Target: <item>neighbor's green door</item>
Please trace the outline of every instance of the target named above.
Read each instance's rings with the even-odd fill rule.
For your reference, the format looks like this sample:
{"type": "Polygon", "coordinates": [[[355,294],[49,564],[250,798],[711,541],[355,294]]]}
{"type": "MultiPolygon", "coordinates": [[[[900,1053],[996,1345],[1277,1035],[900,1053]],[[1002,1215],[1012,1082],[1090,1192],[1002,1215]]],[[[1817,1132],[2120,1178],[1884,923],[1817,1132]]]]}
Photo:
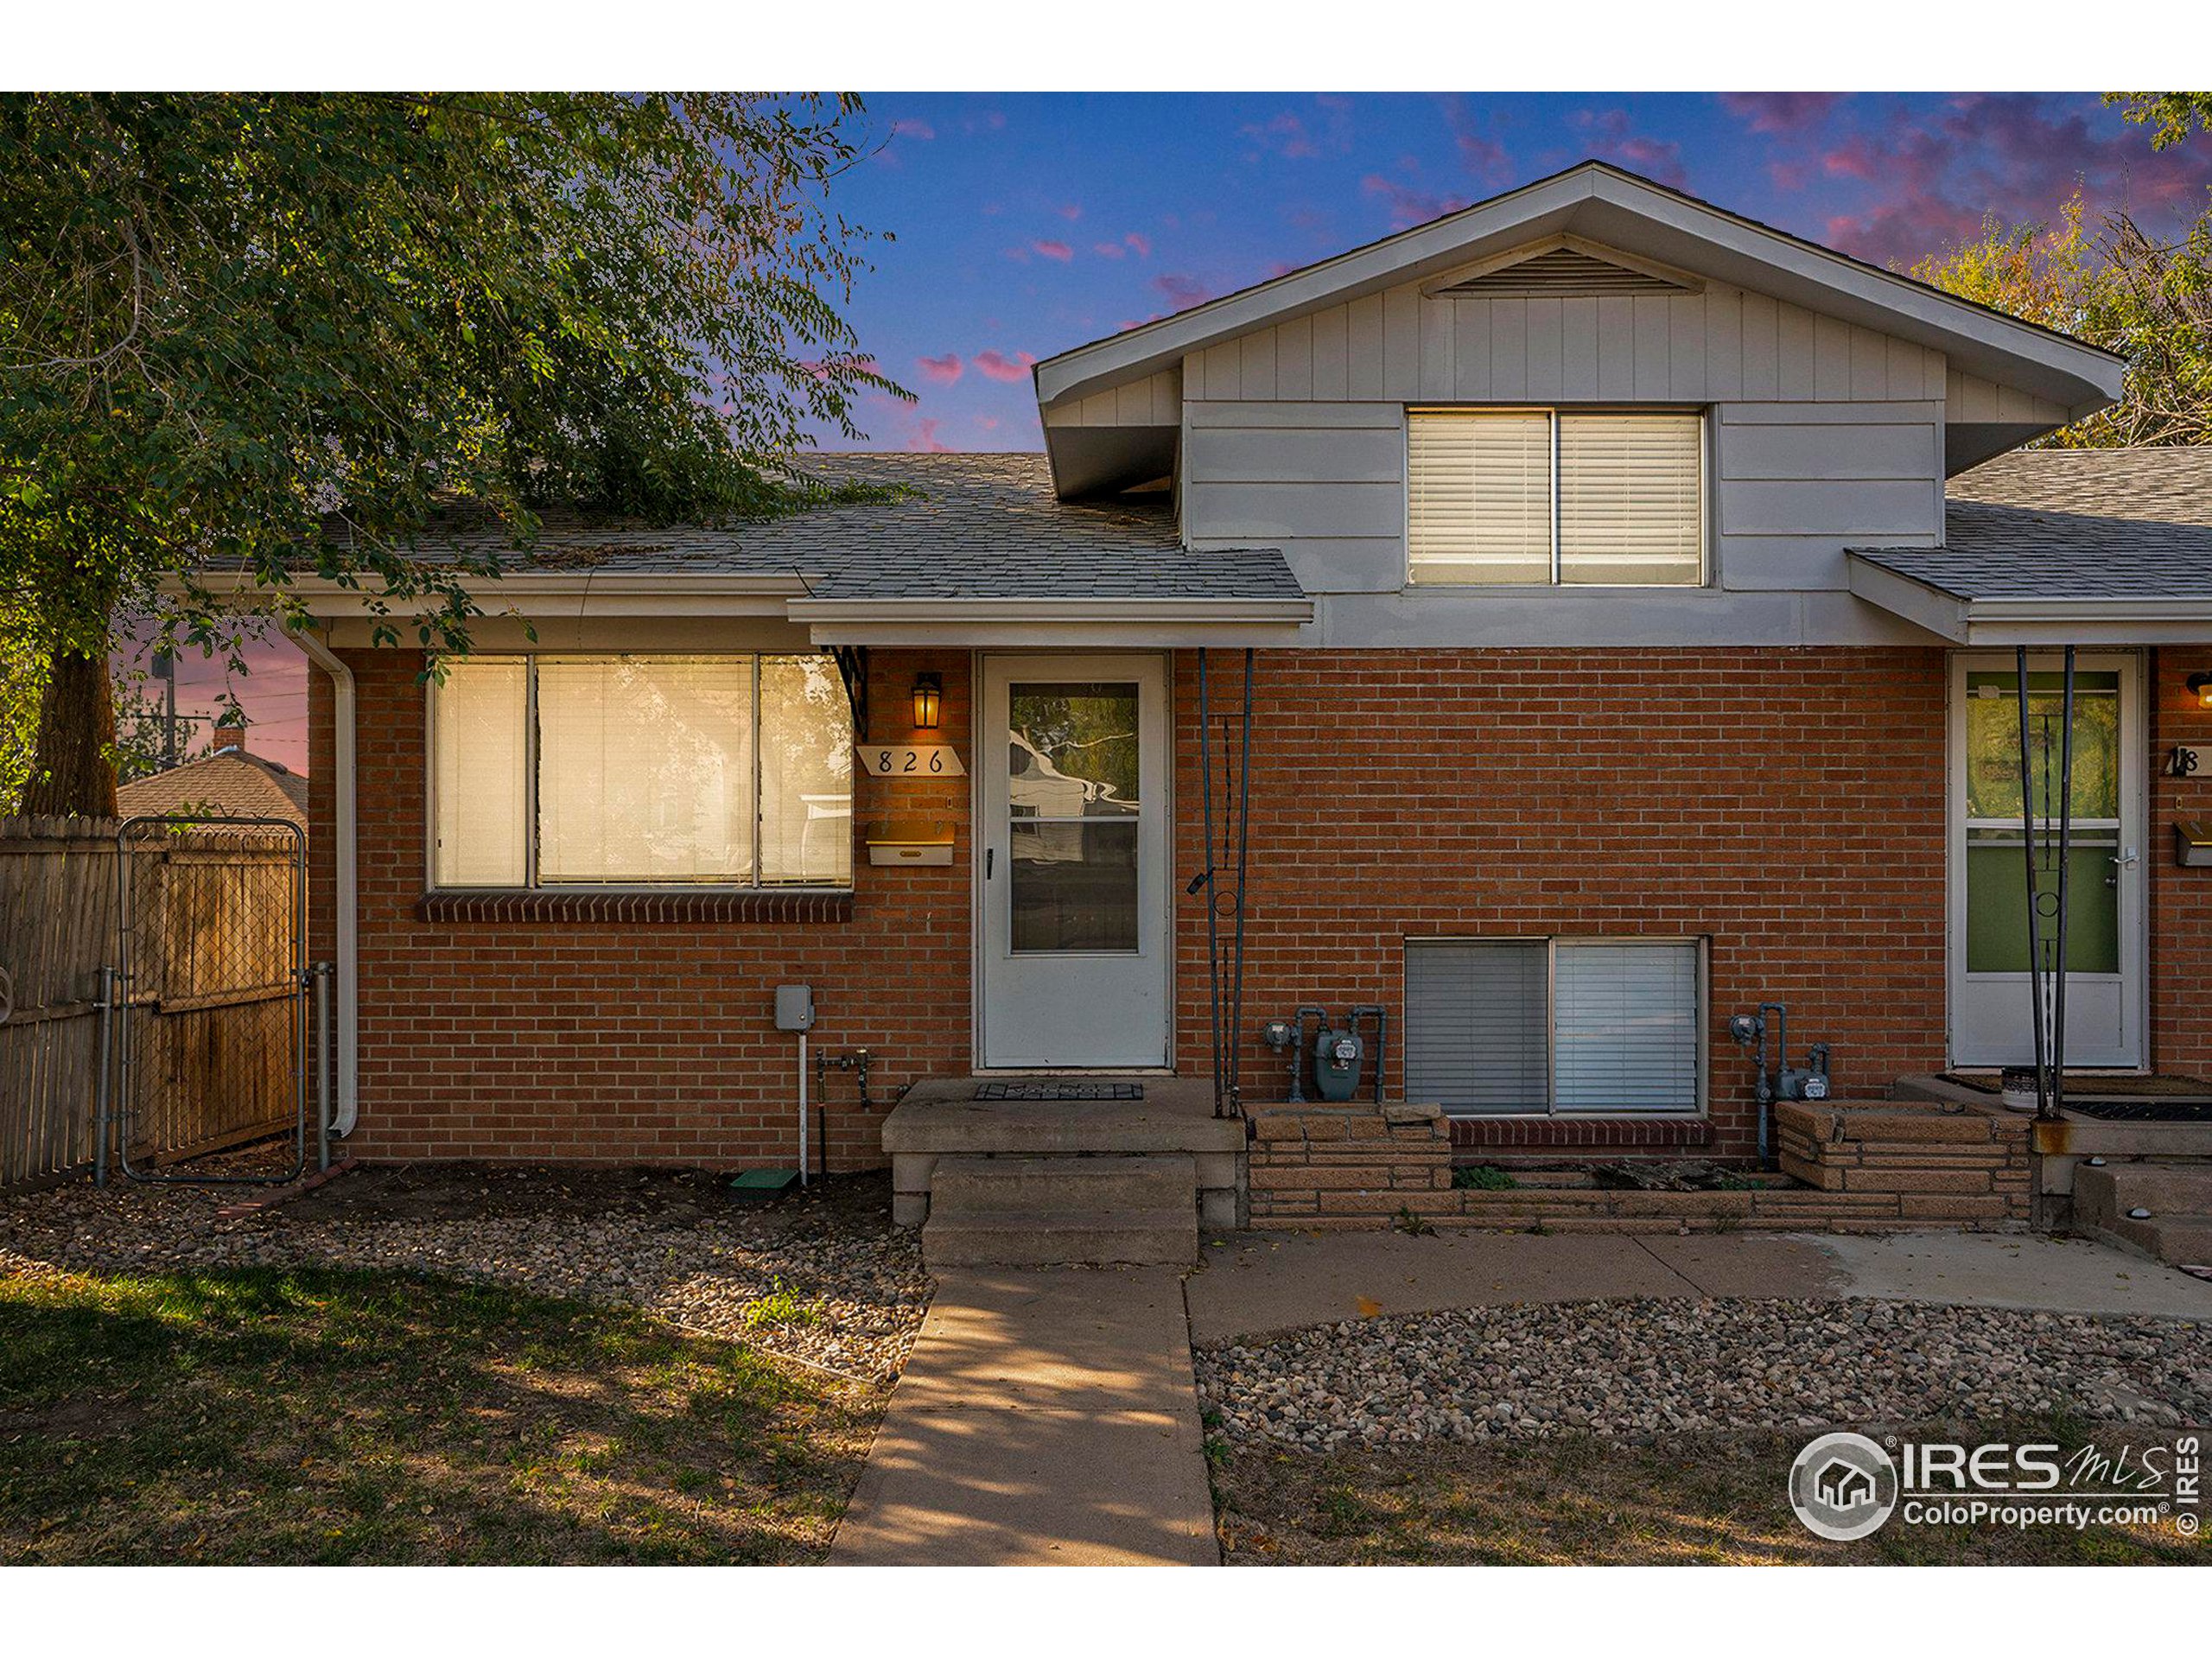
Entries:
{"type": "MultiPolygon", "coordinates": [[[[2025,1065],[2034,1058],[2018,675],[2014,658],[1960,655],[1953,664],[1951,1044],[1954,1064],[1968,1066],[2025,1065]]],[[[2101,655],[2077,659],[2072,733],[2071,851],[2066,861],[2068,918],[2065,1059],[2069,1066],[2132,1067],[2143,1062],[2143,873],[2140,855],[2144,779],[2134,658],[2101,655]]],[[[2031,658],[2029,685],[2028,796],[2038,836],[2055,833],[2060,797],[2063,677],[2058,658],[2031,658]]],[[[2056,859],[2045,859],[2037,892],[2056,893],[2056,859]]]]}

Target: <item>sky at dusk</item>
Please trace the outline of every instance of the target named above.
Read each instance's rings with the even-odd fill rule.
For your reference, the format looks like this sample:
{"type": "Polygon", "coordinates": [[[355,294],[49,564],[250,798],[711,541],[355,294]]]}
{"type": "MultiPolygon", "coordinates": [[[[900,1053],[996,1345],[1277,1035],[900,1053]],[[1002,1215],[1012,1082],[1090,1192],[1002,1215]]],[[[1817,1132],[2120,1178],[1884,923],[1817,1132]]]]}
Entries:
{"type": "MultiPolygon", "coordinates": [[[[868,448],[1032,449],[1042,447],[1028,369],[1030,362],[1323,257],[1595,156],[1874,263],[1906,264],[1976,233],[1986,213],[2012,222],[2050,219],[2078,186],[2093,207],[2126,206],[2148,230],[2170,230],[2204,207],[2212,181],[2212,136],[2158,152],[2094,94],[1241,94],[869,95],[868,117],[882,147],[837,181],[832,204],[850,219],[896,238],[871,249],[873,265],[849,307],[865,348],[918,402],[873,396],[859,412],[868,448]]],[[[304,768],[303,663],[288,645],[256,648],[257,672],[238,689],[257,726],[252,747],[304,768]]],[[[218,664],[183,663],[180,704],[211,708],[223,681],[218,664]]]]}

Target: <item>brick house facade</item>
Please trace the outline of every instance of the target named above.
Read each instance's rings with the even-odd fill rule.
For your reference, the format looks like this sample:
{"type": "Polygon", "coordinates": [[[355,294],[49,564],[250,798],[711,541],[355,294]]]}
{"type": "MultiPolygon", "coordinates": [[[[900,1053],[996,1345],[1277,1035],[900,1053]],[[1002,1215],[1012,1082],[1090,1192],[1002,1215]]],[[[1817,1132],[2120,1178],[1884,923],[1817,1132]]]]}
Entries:
{"type": "MultiPolygon", "coordinates": [[[[2054,519],[2107,528],[2132,512],[2131,557],[2207,531],[2171,506],[2201,481],[2166,462],[1984,461],[2110,400],[2117,361],[1592,164],[1329,263],[1039,364],[1045,457],[833,457],[830,474],[907,486],[893,499],[715,532],[549,522],[547,566],[521,565],[499,597],[558,645],[487,625],[494,650],[599,654],[837,652],[865,745],[943,745],[966,775],[856,780],[850,881],[819,886],[438,885],[433,878],[431,708],[420,653],[375,648],[355,596],[307,594],[326,619],[310,700],[315,929],[340,946],[357,1033],[346,1058],[350,1147],[361,1157],[563,1159],[736,1167],[792,1162],[795,1048],[771,1016],[778,983],[813,987],[817,1050],[870,1052],[868,1111],[850,1071],[828,1077],[828,1166],[880,1165],[884,1109],[908,1084],[990,1071],[987,1031],[1052,972],[1052,951],[991,975],[1020,839],[1032,883],[1138,868],[1160,906],[1166,1058],[1102,1069],[1205,1076],[1215,1012],[1198,692],[1201,650],[1241,717],[1243,652],[1254,651],[1243,996],[1232,1016],[1248,1101],[1283,1094],[1289,1068],[1261,1030],[1302,1005],[1379,1007],[1405,1033],[1410,941],[1675,941],[1695,946],[1694,1072],[1664,1110],[1488,1109],[1439,1099],[1462,1160],[1548,1149],[1752,1160],[1760,1144],[1751,1065],[1727,1037],[1730,1015],[1786,1003],[1793,1063],[1825,1041],[1840,1089],[1872,1097],[1901,1077],[2012,1059],[2001,973],[1983,971],[1977,1036],[1959,1037],[1967,946],[1961,655],[2001,677],[2019,646],[2047,673],[2063,645],[2119,655],[2120,744],[2113,969],[2082,995],[2103,1064],[2183,1071],[2212,1066],[2212,1017],[2194,989],[2212,963],[2212,887],[2171,857],[2176,822],[2212,817],[2212,772],[2164,774],[2175,746],[2212,745],[2212,713],[2186,681],[2212,664],[2165,624],[2070,601],[2102,549],[2054,519]],[[1106,785],[1007,730],[1007,654],[1049,679],[1054,663],[1166,662],[1158,783],[1106,785]],[[1421,423],[1481,480],[1495,446],[1533,432],[1550,523],[1550,574],[1487,586],[1484,507],[1439,506],[1414,472],[1421,423]],[[1643,557],[1637,488],[1570,509],[1620,521],[1566,530],[1568,447],[1665,474],[1652,583],[1567,571],[1572,534],[1643,557]],[[950,829],[950,862],[879,868],[863,844],[870,824],[918,817],[950,829]],[[1006,803],[1008,767],[1083,795],[1054,841],[1006,803]],[[910,694],[932,676],[942,702],[934,729],[916,724],[910,694]],[[1556,292],[1513,282],[1515,259],[1567,252],[1541,264],[1556,292]],[[340,764],[343,697],[351,696],[352,768],[340,764]],[[346,933],[340,873],[349,855],[356,893],[346,933]],[[2008,583],[2041,583],[2029,620],[2008,583]],[[2168,487],[2132,508],[2154,463],[2168,487]]],[[[1381,1081],[1394,1099],[1428,1088],[1393,1040],[1381,1081]]]]}

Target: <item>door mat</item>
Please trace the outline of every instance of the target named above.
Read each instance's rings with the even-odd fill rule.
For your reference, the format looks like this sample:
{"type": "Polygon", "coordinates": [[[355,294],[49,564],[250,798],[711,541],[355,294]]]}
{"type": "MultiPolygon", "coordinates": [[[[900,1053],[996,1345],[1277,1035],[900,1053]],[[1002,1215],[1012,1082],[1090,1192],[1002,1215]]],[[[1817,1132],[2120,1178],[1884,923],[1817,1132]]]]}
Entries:
{"type": "Polygon", "coordinates": [[[1065,1083],[995,1081],[979,1084],[972,1098],[979,1102],[1116,1102],[1142,1101],[1145,1097],[1142,1084],[1130,1083],[1071,1082],[1065,1083]]]}

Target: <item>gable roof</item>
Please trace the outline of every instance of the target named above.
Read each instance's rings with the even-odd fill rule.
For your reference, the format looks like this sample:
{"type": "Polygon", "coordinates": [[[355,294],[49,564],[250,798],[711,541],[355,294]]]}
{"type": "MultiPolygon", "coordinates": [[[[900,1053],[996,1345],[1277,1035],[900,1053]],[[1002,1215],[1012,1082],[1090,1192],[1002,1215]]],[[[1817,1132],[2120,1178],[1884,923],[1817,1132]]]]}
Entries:
{"type": "Polygon", "coordinates": [[[1171,366],[1190,353],[1269,325],[1402,283],[1429,279],[1521,245],[1550,237],[1584,238],[1947,353],[1954,366],[2059,404],[2078,418],[2120,396],[2122,358],[1744,217],[1624,169],[1593,160],[1452,213],[1173,315],[1044,359],[1032,369],[1039,404],[1054,404],[1171,366]]]}
{"type": "Polygon", "coordinates": [[[1944,543],[1936,548],[1852,549],[1849,556],[1853,591],[1949,638],[1977,644],[2034,643],[2040,639],[2143,644],[2212,639],[2212,449],[2183,448],[2022,450],[1993,460],[1951,480],[1947,490],[1944,543]]]}
{"type": "Polygon", "coordinates": [[[118,817],[159,816],[191,810],[241,818],[276,818],[307,830],[308,786],[306,779],[276,762],[233,747],[118,786],[118,817]]]}

